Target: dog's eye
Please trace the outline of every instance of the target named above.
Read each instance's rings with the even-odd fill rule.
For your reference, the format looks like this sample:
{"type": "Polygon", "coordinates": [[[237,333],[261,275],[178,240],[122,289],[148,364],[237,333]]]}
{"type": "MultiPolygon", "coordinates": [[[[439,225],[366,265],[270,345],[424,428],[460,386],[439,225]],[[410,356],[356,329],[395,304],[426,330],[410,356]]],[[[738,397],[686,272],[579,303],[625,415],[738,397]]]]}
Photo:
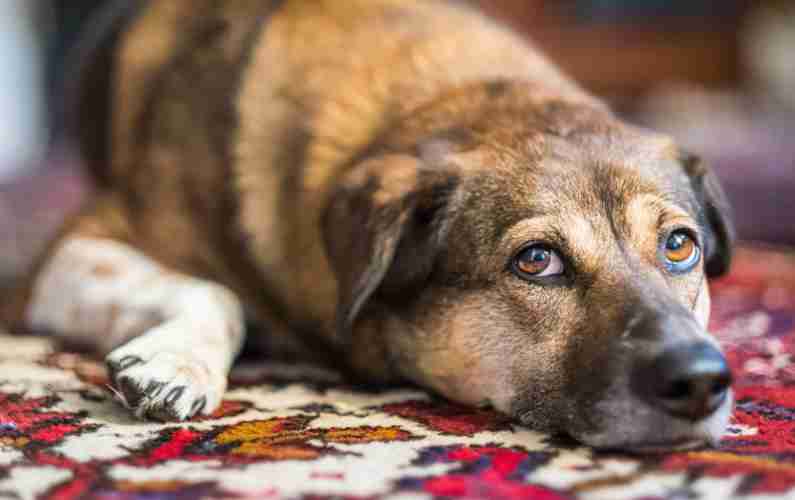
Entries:
{"type": "Polygon", "coordinates": [[[535,278],[557,276],[563,274],[564,270],[563,262],[558,253],[547,246],[538,244],[528,247],[523,250],[515,257],[513,266],[516,272],[522,277],[530,277],[535,278]]]}
{"type": "Polygon", "coordinates": [[[664,251],[665,261],[666,265],[671,272],[678,274],[687,272],[693,269],[700,259],[700,250],[695,241],[687,231],[681,230],[677,230],[670,234],[665,244],[664,251]]]}

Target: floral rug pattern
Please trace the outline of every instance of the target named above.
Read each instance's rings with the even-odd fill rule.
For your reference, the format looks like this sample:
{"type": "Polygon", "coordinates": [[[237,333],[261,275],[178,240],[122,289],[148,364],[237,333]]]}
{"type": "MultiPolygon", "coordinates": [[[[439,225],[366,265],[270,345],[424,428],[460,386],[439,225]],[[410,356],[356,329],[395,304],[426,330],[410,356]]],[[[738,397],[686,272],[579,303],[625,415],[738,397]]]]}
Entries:
{"type": "Polygon", "coordinates": [[[795,498],[795,301],[795,254],[748,246],[740,251],[732,275],[714,284],[714,310],[711,328],[722,341],[735,372],[737,403],[731,429],[720,448],[650,457],[595,453],[574,443],[533,432],[496,413],[455,406],[412,388],[376,392],[346,385],[333,374],[311,367],[245,364],[237,368],[223,406],[211,417],[180,424],[143,423],[133,419],[112,398],[103,366],[90,358],[58,351],[45,339],[0,335],[0,498],[71,500],[79,498],[146,500],[207,498],[276,499],[281,498],[334,499],[520,499],[549,500],[582,499],[628,500],[744,498],[753,499],[795,498]]]}

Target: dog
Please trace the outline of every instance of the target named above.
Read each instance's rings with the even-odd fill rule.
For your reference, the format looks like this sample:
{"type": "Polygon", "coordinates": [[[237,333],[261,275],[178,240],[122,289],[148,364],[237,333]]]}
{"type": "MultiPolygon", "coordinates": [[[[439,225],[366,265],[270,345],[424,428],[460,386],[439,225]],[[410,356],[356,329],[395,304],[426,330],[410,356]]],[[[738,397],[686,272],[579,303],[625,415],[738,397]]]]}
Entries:
{"type": "Polygon", "coordinates": [[[568,79],[528,41],[468,6],[436,0],[153,0],[116,6],[104,17],[107,33],[82,68],[77,93],[78,135],[98,190],[90,202],[64,226],[6,310],[7,322],[85,344],[103,353],[123,402],[141,417],[174,422],[211,412],[220,404],[229,370],[244,341],[246,323],[262,329],[256,337],[272,355],[332,362],[362,380],[375,383],[412,382],[462,404],[493,407],[536,429],[569,435],[591,447],[647,452],[715,444],[724,432],[732,409],[731,373],[717,343],[707,332],[710,302],[707,278],[723,275],[730,266],[734,233],[727,200],[710,168],[667,136],[624,123],[605,104],[568,79]]]}

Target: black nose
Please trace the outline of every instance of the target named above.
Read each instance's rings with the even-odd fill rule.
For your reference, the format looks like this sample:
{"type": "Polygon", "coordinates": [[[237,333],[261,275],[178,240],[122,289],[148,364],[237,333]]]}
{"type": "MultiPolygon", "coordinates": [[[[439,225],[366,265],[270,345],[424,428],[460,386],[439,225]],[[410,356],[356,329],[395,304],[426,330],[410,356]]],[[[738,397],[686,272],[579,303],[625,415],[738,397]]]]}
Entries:
{"type": "Polygon", "coordinates": [[[724,357],[715,347],[706,343],[678,345],[665,351],[637,374],[640,378],[644,399],[672,415],[693,420],[699,420],[713,413],[725,400],[732,380],[731,373],[724,357]]]}

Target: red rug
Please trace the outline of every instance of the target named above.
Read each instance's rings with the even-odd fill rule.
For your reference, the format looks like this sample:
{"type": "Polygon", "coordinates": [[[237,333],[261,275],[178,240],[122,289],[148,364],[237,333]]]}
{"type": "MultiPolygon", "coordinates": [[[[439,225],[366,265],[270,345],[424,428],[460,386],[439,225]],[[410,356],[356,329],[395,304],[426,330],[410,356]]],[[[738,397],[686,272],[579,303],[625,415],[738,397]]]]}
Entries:
{"type": "Polygon", "coordinates": [[[601,454],[525,429],[494,413],[453,406],[413,389],[385,392],[369,392],[340,384],[332,374],[308,367],[240,366],[223,407],[211,418],[174,426],[136,422],[105,391],[106,376],[102,365],[90,359],[57,351],[41,339],[0,336],[0,498],[76,499],[303,498],[377,499],[442,498],[651,500],[656,499],[795,498],[795,277],[795,254],[747,248],[740,251],[732,276],[714,284],[715,297],[712,327],[724,344],[736,376],[737,406],[730,432],[719,449],[643,458],[601,454]]]}

